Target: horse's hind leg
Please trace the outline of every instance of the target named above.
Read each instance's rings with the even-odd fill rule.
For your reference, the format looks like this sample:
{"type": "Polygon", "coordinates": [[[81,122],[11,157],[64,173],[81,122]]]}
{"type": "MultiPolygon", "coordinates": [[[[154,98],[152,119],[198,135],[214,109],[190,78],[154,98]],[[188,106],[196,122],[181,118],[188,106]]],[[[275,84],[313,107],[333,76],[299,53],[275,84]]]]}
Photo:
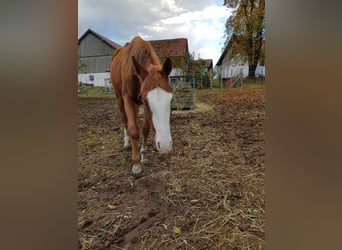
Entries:
{"type": "Polygon", "coordinates": [[[124,127],[124,148],[128,148],[129,146],[129,138],[127,130],[127,118],[126,113],[124,107],[123,99],[118,97],[117,100],[117,106],[118,106],[120,111],[121,117],[124,127]]]}
{"type": "MultiPolygon", "coordinates": [[[[141,161],[142,163],[146,163],[148,161],[147,158],[147,143],[148,137],[150,130],[150,123],[146,116],[146,115],[144,116],[144,120],[142,130],[143,137],[142,144],[140,151],[141,155],[141,161]]],[[[144,106],[145,113],[148,112],[145,109],[147,108],[145,107],[144,106]]]]}

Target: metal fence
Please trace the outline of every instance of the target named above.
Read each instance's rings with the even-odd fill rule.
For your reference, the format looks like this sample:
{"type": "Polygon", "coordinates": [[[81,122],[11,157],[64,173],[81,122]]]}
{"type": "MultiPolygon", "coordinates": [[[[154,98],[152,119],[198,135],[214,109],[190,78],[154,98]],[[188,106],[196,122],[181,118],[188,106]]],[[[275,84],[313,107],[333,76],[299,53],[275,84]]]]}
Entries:
{"type": "Polygon", "coordinates": [[[195,103],[195,97],[196,85],[195,78],[192,76],[173,76],[169,78],[173,89],[174,97],[172,104],[172,109],[175,110],[190,110],[194,109],[195,103]]]}

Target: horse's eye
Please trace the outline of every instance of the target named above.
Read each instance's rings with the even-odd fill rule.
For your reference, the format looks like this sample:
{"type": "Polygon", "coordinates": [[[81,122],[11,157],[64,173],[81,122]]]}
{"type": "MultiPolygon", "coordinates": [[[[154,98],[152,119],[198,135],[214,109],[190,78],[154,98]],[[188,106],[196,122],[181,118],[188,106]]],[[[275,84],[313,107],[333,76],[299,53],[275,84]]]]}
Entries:
{"type": "Polygon", "coordinates": [[[145,98],[145,100],[143,100],[143,105],[148,106],[148,102],[145,98]]]}

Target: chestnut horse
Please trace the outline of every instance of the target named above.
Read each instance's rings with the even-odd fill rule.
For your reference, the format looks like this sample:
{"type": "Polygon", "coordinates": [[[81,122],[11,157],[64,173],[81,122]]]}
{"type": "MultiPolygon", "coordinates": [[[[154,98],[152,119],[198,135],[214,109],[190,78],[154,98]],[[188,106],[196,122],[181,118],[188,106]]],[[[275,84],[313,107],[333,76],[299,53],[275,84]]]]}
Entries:
{"type": "Polygon", "coordinates": [[[172,69],[172,63],[168,57],[163,65],[161,65],[157,55],[150,43],[137,36],[133,38],[131,42],[126,44],[125,46],[115,51],[112,57],[112,62],[110,70],[110,78],[117,97],[117,105],[121,113],[121,118],[124,125],[124,148],[129,147],[129,138],[131,142],[132,152],[132,172],[135,177],[140,177],[143,170],[141,163],[146,162],[147,140],[149,133],[151,127],[155,133],[155,146],[160,153],[168,153],[172,148],[172,141],[170,129],[170,122],[171,102],[173,97],[172,88],[169,82],[169,75],[172,69]],[[144,119],[142,127],[143,138],[140,153],[138,149],[139,133],[139,128],[137,119],[139,106],[144,104],[144,119]]]}

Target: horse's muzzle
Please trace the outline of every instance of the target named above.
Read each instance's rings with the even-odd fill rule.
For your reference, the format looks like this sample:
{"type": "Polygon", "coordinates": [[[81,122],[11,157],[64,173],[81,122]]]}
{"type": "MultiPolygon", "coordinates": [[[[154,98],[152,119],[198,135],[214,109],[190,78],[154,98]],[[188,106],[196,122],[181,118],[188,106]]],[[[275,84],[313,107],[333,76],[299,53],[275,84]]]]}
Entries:
{"type": "Polygon", "coordinates": [[[165,141],[157,141],[156,143],[156,147],[157,149],[160,154],[166,154],[170,152],[172,148],[172,140],[169,140],[165,141]]]}

